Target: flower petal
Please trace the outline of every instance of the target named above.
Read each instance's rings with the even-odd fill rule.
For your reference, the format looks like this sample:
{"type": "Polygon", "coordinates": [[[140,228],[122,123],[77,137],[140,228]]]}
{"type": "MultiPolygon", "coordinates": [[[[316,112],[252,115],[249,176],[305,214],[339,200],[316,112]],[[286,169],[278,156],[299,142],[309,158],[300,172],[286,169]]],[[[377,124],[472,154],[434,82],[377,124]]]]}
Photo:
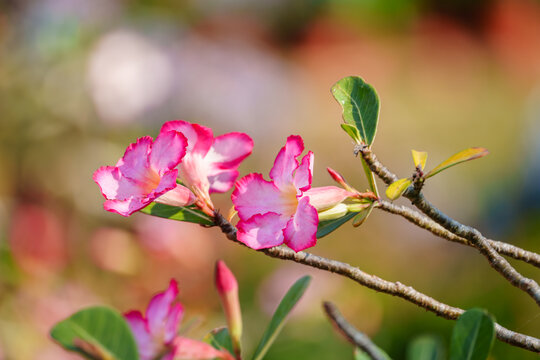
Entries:
{"type": "Polygon", "coordinates": [[[104,203],[104,209],[111,212],[114,212],[126,217],[143,208],[151,203],[151,200],[149,200],[133,197],[135,198],[130,198],[126,200],[106,200],[104,203]]]}
{"type": "MultiPolygon", "coordinates": [[[[177,282],[173,279],[171,279],[170,284],[167,290],[154,296],[150,302],[146,311],[146,318],[148,323],[148,327],[152,335],[158,335],[164,332],[168,314],[169,314],[172,303],[178,294],[178,289],[177,282]]],[[[175,323],[176,330],[179,324],[175,323]]]]}
{"type": "Polygon", "coordinates": [[[314,154],[310,150],[302,159],[301,163],[297,169],[294,175],[294,184],[296,188],[302,191],[306,191],[311,187],[313,172],[314,154]]]}
{"type": "MultiPolygon", "coordinates": [[[[205,158],[205,160],[208,164],[209,176],[213,176],[226,170],[236,170],[242,161],[251,154],[253,147],[253,140],[248,135],[243,133],[233,132],[216,137],[212,146],[205,158]]],[[[229,189],[234,185],[231,182],[229,189]]]]}
{"type": "Polygon", "coordinates": [[[297,211],[293,218],[288,222],[284,231],[285,243],[289,247],[296,252],[297,252],[316,245],[316,235],[318,223],[319,221],[317,211],[313,206],[309,204],[309,198],[303,196],[299,202],[297,211]]]}
{"type": "Polygon", "coordinates": [[[152,137],[147,136],[139,138],[135,143],[130,144],[126,150],[123,157],[118,162],[116,166],[118,167],[122,175],[126,176],[134,180],[143,181],[147,176],[149,166],[148,161],[148,157],[153,141],[152,137]]]}
{"type": "Polygon", "coordinates": [[[253,140],[247,135],[243,133],[228,133],[215,138],[214,143],[204,160],[208,165],[208,176],[210,187],[210,193],[218,192],[219,193],[229,191],[233,186],[238,174],[236,170],[242,161],[251,154],[253,147],[253,140]]]}
{"type": "Polygon", "coordinates": [[[99,186],[104,197],[111,200],[126,200],[134,197],[138,197],[142,198],[146,195],[143,187],[140,183],[127,178],[123,176],[117,167],[107,166],[99,168],[93,175],[93,179],[99,186]]]}
{"type": "Polygon", "coordinates": [[[295,212],[297,203],[296,193],[289,194],[283,193],[271,182],[264,180],[261,174],[252,173],[237,181],[235,190],[233,192],[231,198],[241,220],[246,220],[257,214],[263,214],[272,212],[289,217],[295,212]]]}
{"type": "Polygon", "coordinates": [[[210,185],[209,193],[221,193],[229,191],[233,187],[234,183],[240,173],[236,170],[225,170],[220,172],[216,172],[208,176],[208,180],[210,185]]]}
{"type": "Polygon", "coordinates": [[[155,199],[155,202],[164,204],[172,206],[176,206],[181,207],[188,206],[194,203],[196,199],[195,195],[186,187],[181,185],[177,185],[174,189],[166,192],[162,195],[155,199]]]}
{"type": "Polygon", "coordinates": [[[299,164],[296,158],[301,154],[304,149],[303,141],[300,136],[292,135],[287,138],[286,145],[281,149],[276,158],[273,166],[270,172],[270,177],[274,182],[278,188],[283,190],[293,185],[293,173],[297,168],[299,164]]]}
{"type": "Polygon", "coordinates": [[[142,315],[139,311],[133,311],[123,314],[134,336],[136,342],[139,355],[141,360],[153,359],[159,351],[159,346],[157,346],[149,332],[147,324],[142,315]]]}
{"type": "Polygon", "coordinates": [[[161,133],[173,130],[180,132],[188,139],[188,145],[186,151],[189,153],[195,153],[204,157],[208,152],[213,142],[213,133],[211,129],[197,124],[192,124],[182,120],[173,120],[165,123],[161,129],[161,133]]]}
{"type": "Polygon", "coordinates": [[[178,164],[186,154],[187,140],[183,134],[175,131],[168,131],[166,132],[161,132],[156,139],[152,146],[149,158],[150,166],[161,175],[165,170],[169,170],[177,166],[178,164]]]}
{"type": "Polygon", "coordinates": [[[160,180],[158,185],[151,193],[147,195],[147,198],[152,201],[158,197],[166,193],[167,192],[176,188],[178,184],[176,182],[178,172],[177,168],[172,170],[169,170],[164,173],[160,180]]]}
{"type": "Polygon", "coordinates": [[[177,333],[178,329],[178,324],[180,324],[184,311],[183,307],[180,303],[173,305],[170,309],[165,321],[164,334],[163,333],[164,339],[164,344],[170,344],[173,340],[177,333]]]}
{"type": "Polygon", "coordinates": [[[324,187],[318,187],[312,188],[308,190],[303,193],[303,197],[309,197],[309,203],[313,206],[319,211],[322,211],[330,208],[345,200],[346,198],[355,196],[355,193],[346,190],[338,187],[332,186],[326,186],[324,187]]]}
{"type": "Polygon", "coordinates": [[[109,166],[102,166],[95,171],[93,175],[93,179],[99,186],[103,196],[107,199],[114,199],[118,193],[119,181],[121,176],[119,171],[117,167],[109,166]]]}
{"type": "Polygon", "coordinates": [[[272,212],[269,212],[264,214],[257,214],[245,221],[241,220],[237,225],[238,230],[237,235],[238,240],[253,249],[259,249],[268,248],[280,245],[284,242],[283,230],[287,223],[288,219],[272,212]]]}
{"type": "Polygon", "coordinates": [[[174,359],[179,359],[202,360],[218,358],[224,360],[232,360],[234,359],[231,354],[224,350],[218,350],[206,343],[184,337],[178,336],[174,341],[174,359]]]}

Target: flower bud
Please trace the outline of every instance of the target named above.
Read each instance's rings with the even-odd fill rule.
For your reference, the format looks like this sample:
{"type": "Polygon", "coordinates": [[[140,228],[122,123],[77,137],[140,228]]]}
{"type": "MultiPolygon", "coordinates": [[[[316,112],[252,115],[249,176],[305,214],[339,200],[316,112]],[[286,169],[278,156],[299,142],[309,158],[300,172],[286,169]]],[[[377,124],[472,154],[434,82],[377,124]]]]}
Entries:
{"type": "Polygon", "coordinates": [[[238,284],[234,275],[224,262],[220,260],[216,263],[215,272],[215,281],[216,287],[221,299],[222,304],[226,317],[230,335],[233,345],[234,350],[238,357],[240,353],[240,346],[242,331],[242,322],[240,305],[238,295],[238,284]]]}
{"type": "Polygon", "coordinates": [[[339,203],[331,208],[323,211],[318,214],[319,218],[319,221],[324,221],[336,219],[340,218],[348,213],[349,210],[347,205],[343,203],[339,203]]]}
{"type": "Polygon", "coordinates": [[[333,179],[335,181],[344,187],[346,187],[348,186],[343,176],[336,171],[329,167],[327,167],[327,170],[330,175],[333,179]]]}

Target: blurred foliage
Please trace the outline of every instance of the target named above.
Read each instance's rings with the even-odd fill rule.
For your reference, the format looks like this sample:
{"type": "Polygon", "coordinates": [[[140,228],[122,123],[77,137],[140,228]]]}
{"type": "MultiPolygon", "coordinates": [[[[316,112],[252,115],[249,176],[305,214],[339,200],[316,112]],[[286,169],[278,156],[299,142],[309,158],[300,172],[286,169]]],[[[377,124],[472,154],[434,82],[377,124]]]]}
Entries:
{"type": "MultiPolygon", "coordinates": [[[[534,0],[446,1],[297,1],[273,0],[251,1],[51,0],[38,1],[0,1],[0,262],[0,359],[71,359],[46,336],[53,324],[88,304],[105,303],[122,310],[141,307],[174,276],[182,289],[180,297],[194,323],[189,336],[203,338],[204,330],[225,324],[210,281],[215,258],[225,258],[239,278],[248,346],[253,349],[280,297],[298,276],[313,274],[312,284],[267,359],[351,358],[350,347],[335,335],[319,310],[321,300],[333,300],[356,326],[369,335],[396,360],[405,358],[407,344],[420,334],[432,334],[448,340],[453,323],[428,314],[403,301],[372,292],[334,276],[270,259],[229,242],[216,230],[137,215],[129,219],[102,211],[102,197],[90,176],[100,165],[111,165],[135,138],[148,134],[155,136],[162,122],[179,118],[211,126],[217,135],[232,131],[246,131],[256,140],[254,153],[240,169],[241,174],[254,171],[266,173],[288,134],[302,134],[308,149],[315,151],[315,186],[331,184],[323,169],[331,165],[359,189],[368,187],[360,162],[352,154],[353,142],[339,128],[341,114],[328,89],[343,76],[359,75],[376,88],[382,102],[375,153],[401,177],[411,176],[410,148],[426,150],[434,160],[471,146],[485,146],[492,154],[483,161],[466,164],[429,180],[424,192],[440,208],[457,219],[479,227],[488,236],[538,251],[540,197],[538,187],[540,116],[540,5],[534,0]]],[[[375,211],[359,229],[345,225],[320,241],[314,252],[358,265],[365,271],[412,286],[453,306],[486,308],[506,327],[539,337],[540,322],[535,304],[495,274],[478,253],[434,238],[400,219],[375,211]]],[[[531,359],[535,356],[496,341],[491,355],[495,359],[531,359]]],[[[227,195],[218,195],[215,202],[225,214],[231,205],[227,195]]],[[[515,263],[526,276],[537,277],[536,269],[515,263]]]]}

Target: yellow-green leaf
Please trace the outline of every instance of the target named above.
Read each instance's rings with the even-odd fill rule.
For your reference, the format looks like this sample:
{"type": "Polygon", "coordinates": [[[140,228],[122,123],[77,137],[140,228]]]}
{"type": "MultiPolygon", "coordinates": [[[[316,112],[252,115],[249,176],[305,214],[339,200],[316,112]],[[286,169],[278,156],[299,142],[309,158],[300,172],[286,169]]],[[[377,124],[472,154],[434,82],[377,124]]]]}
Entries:
{"type": "Polygon", "coordinates": [[[341,124],[342,129],[358,144],[362,143],[361,142],[361,137],[359,132],[356,126],[345,123],[343,124],[341,124]]]}
{"type": "Polygon", "coordinates": [[[479,158],[486,156],[489,152],[487,149],[479,147],[472,147],[457,153],[453,155],[433,169],[427,174],[425,176],[426,179],[448,168],[463,162],[479,158]]]}
{"type": "Polygon", "coordinates": [[[421,170],[424,170],[426,164],[427,156],[428,156],[427,152],[412,150],[411,149],[413,159],[415,166],[416,167],[420,166],[421,170]]]}
{"type": "Polygon", "coordinates": [[[361,162],[368,181],[370,189],[378,198],[379,194],[377,186],[375,179],[375,176],[363,158],[361,158],[361,162]]]}
{"type": "Polygon", "coordinates": [[[389,186],[388,187],[386,191],[386,195],[390,200],[394,200],[400,197],[411,184],[412,182],[413,181],[409,178],[402,178],[404,179],[400,179],[393,183],[389,186]]]}

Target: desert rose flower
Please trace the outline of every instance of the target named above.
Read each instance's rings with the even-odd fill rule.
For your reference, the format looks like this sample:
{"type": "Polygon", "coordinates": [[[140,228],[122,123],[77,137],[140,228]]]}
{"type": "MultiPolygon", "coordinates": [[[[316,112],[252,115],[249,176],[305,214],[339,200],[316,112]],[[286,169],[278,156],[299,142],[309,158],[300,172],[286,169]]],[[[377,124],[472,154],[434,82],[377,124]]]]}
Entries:
{"type": "Polygon", "coordinates": [[[159,134],[155,141],[149,136],[139,138],[136,143],[131,144],[126,150],[124,155],[115,166],[107,166],[101,167],[94,173],[93,178],[100,188],[103,195],[106,199],[104,206],[105,210],[117,213],[124,216],[128,216],[148,205],[153,201],[176,206],[186,206],[194,203],[195,199],[194,194],[187,188],[176,183],[178,171],[176,167],[185,155],[188,142],[185,136],[175,131],[166,131],[159,134]]]}
{"type": "Polygon", "coordinates": [[[264,180],[261,174],[252,173],[238,181],[232,195],[232,200],[240,218],[237,236],[239,241],[254,249],[259,249],[273,247],[284,243],[296,252],[315,245],[317,228],[319,221],[318,213],[329,209],[342,202],[349,197],[357,197],[355,193],[333,186],[311,188],[314,155],[310,150],[299,163],[297,157],[305,150],[301,136],[289,136],[285,145],[278,154],[270,173],[271,182],[264,180]]]}
{"type": "Polygon", "coordinates": [[[178,287],[175,280],[171,280],[167,290],[154,296],[147,307],[145,315],[138,311],[130,311],[124,315],[131,329],[137,345],[140,360],[204,359],[223,359],[227,360],[232,359],[231,355],[225,351],[220,351],[203,342],[179,336],[177,334],[180,322],[183,315],[183,306],[179,303],[174,303],[178,293],[178,287]]]}
{"type": "Polygon", "coordinates": [[[225,134],[214,138],[212,130],[206,127],[180,120],[166,122],[161,129],[161,133],[166,133],[172,130],[182,133],[187,139],[188,144],[185,157],[178,166],[178,176],[181,182],[190,189],[197,196],[197,205],[209,215],[213,215],[214,206],[210,198],[210,193],[221,193],[226,192],[232,188],[238,176],[238,168],[241,162],[252,152],[253,142],[249,136],[243,133],[234,132],[225,134]]]}

